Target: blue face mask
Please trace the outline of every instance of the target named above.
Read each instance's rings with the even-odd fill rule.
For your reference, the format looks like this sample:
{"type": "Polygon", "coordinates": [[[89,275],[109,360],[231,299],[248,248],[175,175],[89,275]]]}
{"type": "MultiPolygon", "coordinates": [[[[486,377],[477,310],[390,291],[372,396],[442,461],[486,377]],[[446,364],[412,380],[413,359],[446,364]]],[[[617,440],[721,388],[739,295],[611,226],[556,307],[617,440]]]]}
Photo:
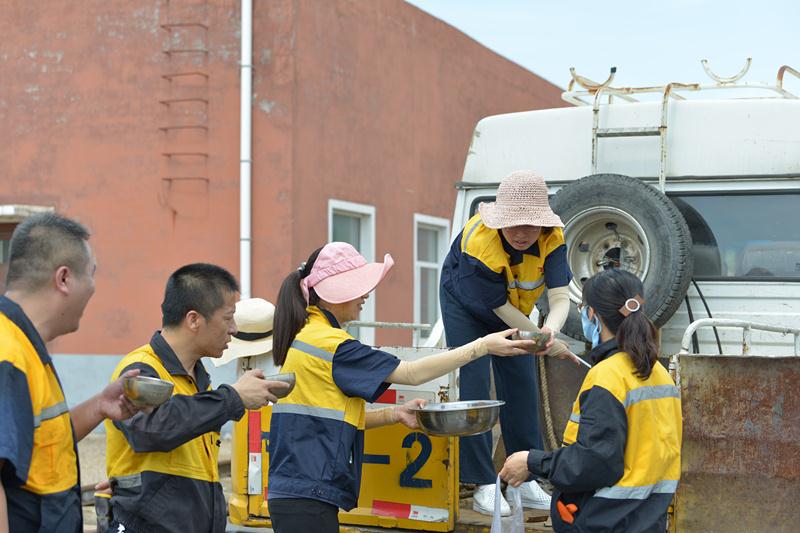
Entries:
{"type": "Polygon", "coordinates": [[[602,327],[596,316],[592,321],[588,316],[588,307],[584,307],[581,312],[582,327],[585,338],[591,342],[593,348],[597,346],[600,342],[600,334],[602,327]]]}

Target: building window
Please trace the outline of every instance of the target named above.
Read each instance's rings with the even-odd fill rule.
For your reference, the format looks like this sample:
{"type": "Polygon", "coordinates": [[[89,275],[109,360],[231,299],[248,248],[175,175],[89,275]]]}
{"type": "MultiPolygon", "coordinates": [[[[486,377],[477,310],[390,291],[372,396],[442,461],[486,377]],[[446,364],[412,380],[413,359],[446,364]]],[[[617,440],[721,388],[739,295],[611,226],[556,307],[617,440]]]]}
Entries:
{"type": "Polygon", "coordinates": [[[44,206],[13,204],[2,204],[0,207],[0,294],[5,293],[5,284],[10,252],[10,241],[13,233],[18,224],[33,215],[41,213],[52,212],[52,207],[44,206]]]}
{"type": "MultiPolygon", "coordinates": [[[[375,261],[375,206],[330,199],[328,209],[328,242],[346,242],[353,245],[369,262],[375,261]]],[[[374,328],[354,328],[347,328],[348,332],[363,343],[369,345],[374,344],[375,334],[374,328]]],[[[373,292],[366,301],[359,318],[362,321],[375,321],[375,296],[373,292]]]]}
{"type": "MultiPolygon", "coordinates": [[[[420,214],[414,214],[414,321],[434,325],[440,317],[439,298],[439,280],[443,261],[447,253],[449,245],[449,220],[420,214]]],[[[414,345],[423,345],[430,334],[431,329],[417,331],[414,336],[414,345]]]]}

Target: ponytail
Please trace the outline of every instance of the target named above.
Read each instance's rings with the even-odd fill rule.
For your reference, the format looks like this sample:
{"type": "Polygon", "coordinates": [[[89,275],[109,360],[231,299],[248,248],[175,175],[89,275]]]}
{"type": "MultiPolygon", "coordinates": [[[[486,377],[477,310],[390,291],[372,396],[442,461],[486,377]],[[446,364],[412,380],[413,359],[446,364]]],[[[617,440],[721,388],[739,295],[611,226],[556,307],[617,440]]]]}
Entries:
{"type": "Polygon", "coordinates": [[[632,313],[627,317],[623,319],[616,333],[620,348],[628,354],[636,368],[635,375],[642,379],[648,379],[658,356],[657,330],[651,320],[640,310],[632,313]]]}
{"type": "Polygon", "coordinates": [[[307,304],[299,282],[309,274],[322,248],[317,248],[301,267],[289,274],[282,283],[278,295],[273,328],[273,360],[276,366],[281,366],[285,361],[289,349],[296,336],[304,326],[308,318],[307,305],[315,305],[319,302],[319,298],[313,288],[309,289],[309,300],[307,304]]]}
{"type": "Polygon", "coordinates": [[[644,293],[643,283],[633,274],[624,270],[613,268],[597,273],[584,284],[584,300],[600,317],[605,325],[616,337],[621,350],[627,353],[636,368],[635,375],[643,380],[649,378],[658,356],[658,343],[657,330],[651,320],[645,315],[641,297],[644,293]],[[627,308],[630,299],[638,300],[640,306],[627,308]]]}

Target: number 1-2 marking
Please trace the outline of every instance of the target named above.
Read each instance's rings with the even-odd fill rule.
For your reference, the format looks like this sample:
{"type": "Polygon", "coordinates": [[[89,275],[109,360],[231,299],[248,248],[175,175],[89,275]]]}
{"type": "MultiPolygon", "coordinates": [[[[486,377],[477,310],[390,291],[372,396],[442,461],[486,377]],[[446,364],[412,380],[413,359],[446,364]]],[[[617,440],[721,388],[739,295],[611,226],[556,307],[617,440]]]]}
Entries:
{"type": "Polygon", "coordinates": [[[430,457],[432,450],[432,445],[429,437],[423,433],[419,432],[414,432],[406,435],[402,443],[402,447],[408,449],[412,448],[414,442],[419,442],[421,449],[419,455],[412,461],[407,466],[400,474],[399,483],[401,487],[416,488],[432,488],[432,480],[428,479],[422,479],[414,477],[425,464],[430,457]]]}

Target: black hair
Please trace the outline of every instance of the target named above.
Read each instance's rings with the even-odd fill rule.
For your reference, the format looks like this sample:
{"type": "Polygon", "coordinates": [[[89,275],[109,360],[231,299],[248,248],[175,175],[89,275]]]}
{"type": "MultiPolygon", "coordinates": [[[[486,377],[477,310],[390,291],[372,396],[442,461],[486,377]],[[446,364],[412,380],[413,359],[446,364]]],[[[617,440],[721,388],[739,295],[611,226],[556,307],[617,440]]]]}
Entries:
{"type": "Polygon", "coordinates": [[[66,266],[77,275],[83,275],[91,258],[87,244],[90,234],[84,226],[69,218],[51,212],[32,215],[17,226],[11,237],[8,269],[6,279],[6,288],[20,287],[29,290],[35,290],[45,285],[56,270],[62,266],[66,266]]]}
{"type": "Polygon", "coordinates": [[[224,268],[215,265],[203,263],[194,263],[182,267],[175,271],[168,279],[162,304],[162,327],[172,327],[180,325],[189,311],[195,311],[207,319],[223,306],[226,293],[234,293],[239,292],[239,286],[234,276],[224,268]]]}
{"type": "Polygon", "coordinates": [[[315,305],[319,304],[319,298],[313,288],[309,289],[309,302],[307,303],[300,287],[300,281],[309,275],[316,260],[323,247],[319,247],[312,253],[302,267],[295,270],[286,277],[282,283],[278,295],[273,327],[273,360],[276,366],[283,365],[290,346],[296,336],[305,324],[308,318],[307,305],[315,305]]]}
{"type": "Polygon", "coordinates": [[[657,359],[658,353],[657,331],[651,320],[645,315],[643,305],[641,309],[626,316],[621,311],[629,299],[639,297],[644,301],[644,289],[641,280],[633,274],[622,269],[613,268],[597,273],[583,284],[583,299],[600,317],[605,325],[616,337],[622,350],[626,352],[632,360],[636,369],[635,375],[643,379],[648,378],[657,359]]]}

